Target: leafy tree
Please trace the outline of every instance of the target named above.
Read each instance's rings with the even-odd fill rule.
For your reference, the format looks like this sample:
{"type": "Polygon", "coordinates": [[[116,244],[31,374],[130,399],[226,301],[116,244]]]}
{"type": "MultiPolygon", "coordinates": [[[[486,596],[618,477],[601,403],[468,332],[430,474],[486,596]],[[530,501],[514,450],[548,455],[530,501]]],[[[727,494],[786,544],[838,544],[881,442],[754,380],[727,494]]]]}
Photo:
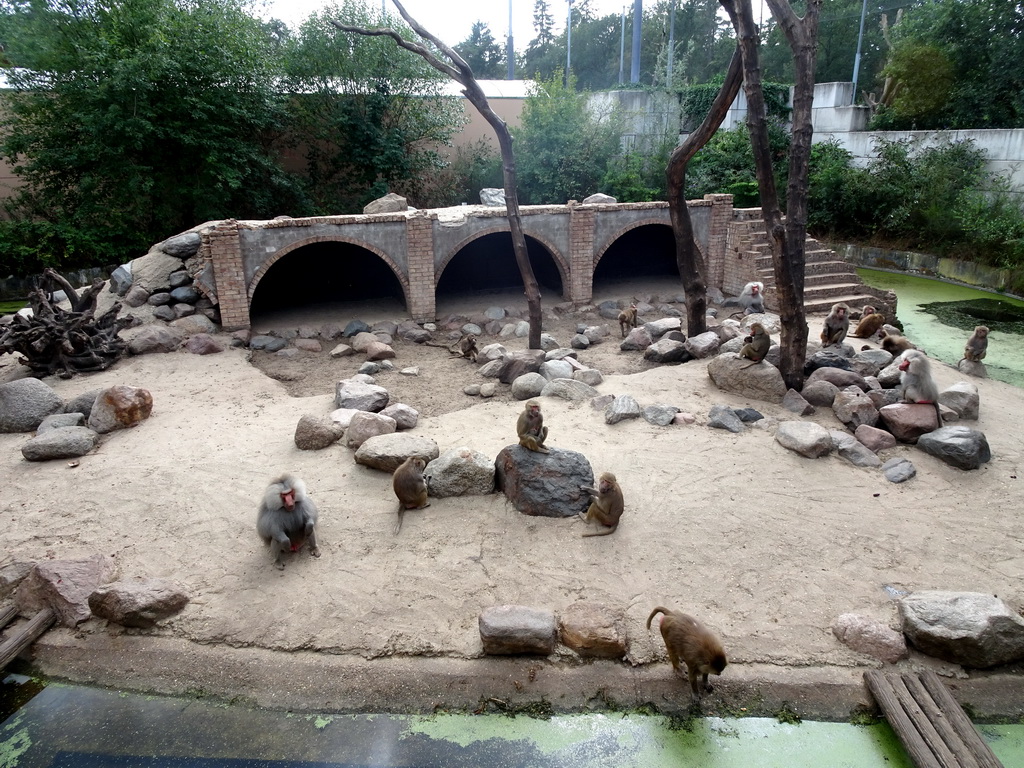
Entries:
{"type": "Polygon", "coordinates": [[[470,35],[467,39],[455,46],[456,50],[471,68],[478,79],[498,79],[504,77],[506,70],[505,52],[502,46],[497,43],[488,25],[480,20],[473,24],[470,35]]]}
{"type": "Polygon", "coordinates": [[[575,79],[570,75],[567,84],[563,84],[561,72],[550,79],[538,82],[536,92],[527,98],[523,107],[520,127],[513,129],[517,152],[519,186],[524,202],[532,204],[563,203],[570,199],[581,199],[600,190],[600,184],[612,159],[617,155],[620,133],[616,115],[596,116],[587,108],[587,93],[577,93],[575,79]]]}
{"type": "MultiPolygon", "coordinates": [[[[521,68],[527,77],[539,77],[543,79],[549,79],[558,67],[557,54],[555,50],[554,23],[547,0],[535,0],[533,24],[536,33],[534,38],[529,44],[521,62],[521,68]]],[[[564,46],[561,50],[561,62],[565,60],[564,46]]]]}
{"type": "MultiPolygon", "coordinates": [[[[705,146],[700,150],[689,164],[687,199],[698,199],[706,194],[719,193],[733,194],[735,207],[756,207],[759,203],[759,195],[749,131],[745,124],[730,130],[719,130],[705,146]]],[[[787,165],[790,141],[789,133],[783,123],[778,119],[769,121],[768,126],[769,143],[776,184],[779,189],[785,189],[787,180],[787,165]]]]}
{"type": "Polygon", "coordinates": [[[433,194],[446,194],[431,182],[443,163],[435,147],[449,144],[464,115],[458,100],[441,94],[445,78],[416,55],[378,37],[353,37],[338,30],[333,21],[359,26],[375,26],[378,21],[358,0],[345,0],[311,15],[301,26],[288,49],[285,85],[294,96],[291,103],[292,124],[314,212],[321,214],[358,212],[370,201],[391,191],[405,195],[418,207],[430,207],[433,194]]]}
{"type": "Polygon", "coordinates": [[[880,124],[890,128],[949,129],[1020,127],[1024,124],[1024,6],[1014,0],[927,0],[908,9],[901,22],[893,27],[893,58],[888,73],[896,78],[900,88],[892,109],[879,114],[880,124]],[[940,85],[918,75],[920,66],[942,66],[943,81],[940,85]]]}
{"type": "Polygon", "coordinates": [[[0,123],[0,154],[11,163],[24,184],[10,201],[0,240],[20,256],[22,270],[31,271],[45,263],[78,266],[124,260],[145,251],[150,244],[205,220],[226,217],[265,217],[302,208],[295,182],[280,171],[273,145],[284,119],[283,102],[273,88],[277,69],[269,52],[270,38],[263,26],[247,14],[237,0],[9,0],[0,5],[0,32],[10,66],[4,72],[11,86],[0,123]]]}

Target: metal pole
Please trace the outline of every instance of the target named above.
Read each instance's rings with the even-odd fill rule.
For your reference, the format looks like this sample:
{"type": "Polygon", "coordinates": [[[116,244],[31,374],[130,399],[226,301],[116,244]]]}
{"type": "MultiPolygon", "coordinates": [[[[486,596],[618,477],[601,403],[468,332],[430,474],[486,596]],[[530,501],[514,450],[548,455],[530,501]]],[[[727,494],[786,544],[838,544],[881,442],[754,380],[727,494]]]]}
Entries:
{"type": "Polygon", "coordinates": [[[634,0],[631,61],[631,83],[639,83],[640,55],[641,31],[642,13],[642,0],[634,0]]]}
{"type": "Polygon", "coordinates": [[[674,56],[674,33],[676,6],[675,0],[671,0],[669,37],[668,50],[667,75],[667,84],[668,88],[672,87],[673,64],[674,56]]]}
{"type": "Polygon", "coordinates": [[[514,80],[514,55],[513,38],[512,15],[512,0],[509,0],[509,23],[506,49],[507,61],[507,80],[514,80]]]}
{"type": "Polygon", "coordinates": [[[571,9],[573,0],[568,0],[567,29],[567,60],[565,76],[566,85],[568,84],[569,74],[571,70],[571,9]]]}
{"type": "Polygon", "coordinates": [[[624,82],[624,57],[625,35],[626,6],[623,6],[621,17],[621,28],[620,51],[620,65],[619,70],[618,83],[621,84],[624,82]]]}
{"type": "Polygon", "coordinates": [[[862,45],[864,30],[867,0],[863,0],[858,39],[853,74],[853,102],[856,102],[856,95],[861,56],[862,45]]]}

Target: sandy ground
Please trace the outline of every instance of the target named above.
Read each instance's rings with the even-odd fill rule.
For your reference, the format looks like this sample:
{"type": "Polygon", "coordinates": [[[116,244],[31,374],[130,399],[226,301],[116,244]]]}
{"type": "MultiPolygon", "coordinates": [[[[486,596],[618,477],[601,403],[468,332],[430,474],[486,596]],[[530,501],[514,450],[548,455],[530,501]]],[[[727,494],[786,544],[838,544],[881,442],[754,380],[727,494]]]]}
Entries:
{"type": "MultiPolygon", "coordinates": [[[[435,703],[471,696],[555,696],[556,687],[530,690],[540,668],[561,679],[565,709],[593,697],[603,675],[639,702],[656,699],[643,685],[685,692],[670,676],[660,636],[643,625],[654,605],[693,612],[721,635],[731,661],[719,687],[737,704],[767,696],[773,678],[855,681],[876,662],[839,644],[829,628],[838,615],[852,611],[898,626],[890,590],[940,589],[988,592],[1015,602],[1024,576],[1021,524],[1024,415],[1022,391],[1000,382],[978,379],[982,415],[974,426],[986,433],[994,458],[977,471],[960,471],[908,445],[884,454],[912,459],[918,476],[900,486],[835,456],[808,461],[774,442],[774,424],[795,417],[778,406],[717,391],[701,361],[657,367],[618,349],[617,334],[578,357],[607,374],[600,393],[630,394],[642,405],[668,403],[697,415],[697,424],[662,428],[637,419],[611,426],[589,405],[544,399],[549,444],[585,453],[596,473],[613,470],[625,491],[626,512],[615,536],[583,539],[579,520],[524,517],[500,495],[437,499],[427,510],[407,513],[401,535],[392,535],[396,504],[387,474],[354,464],[353,452],[339,444],[319,452],[299,451],[292,438],[299,417],[333,410],[334,382],[353,373],[362,360],[311,354],[283,365],[235,349],[204,357],[177,352],[126,359],[105,373],[47,382],[65,398],[112,383],[145,387],[155,399],[152,417],[134,429],[111,434],[74,469],[67,462],[27,463],[18,449],[31,435],[0,434],[0,469],[7,491],[0,502],[4,531],[0,566],[18,560],[68,559],[102,553],[113,559],[122,578],[163,577],[185,584],[193,599],[183,612],[149,633],[121,630],[94,619],[76,630],[53,630],[36,645],[45,672],[105,684],[245,695],[262,704],[420,709],[431,696],[386,687],[389,674],[431,676],[428,688],[450,674],[504,681],[499,690],[460,689],[460,695],[436,693],[435,703]],[[621,610],[631,649],[624,663],[583,664],[565,648],[549,660],[508,663],[524,676],[512,681],[497,661],[482,659],[476,618],[484,607],[516,603],[560,611],[580,600],[621,610]],[[254,529],[256,505],[269,479],[286,468],[304,476],[320,509],[321,559],[300,553],[278,572],[254,529]],[[707,410],[717,403],[758,408],[767,419],[739,435],[706,427],[707,410]],[[299,675],[307,689],[267,695],[253,676],[277,680],[299,675]],[[218,658],[246,668],[220,677],[210,670],[218,658]],[[376,671],[382,690],[378,699],[359,699],[354,688],[374,688],[376,671]],[[337,669],[335,696],[316,670],[337,669]]],[[[505,393],[487,401],[462,394],[464,384],[484,381],[473,366],[437,349],[396,340],[397,367],[419,365],[420,377],[381,374],[377,382],[423,414],[415,433],[434,439],[442,450],[466,445],[492,457],[513,441],[518,404],[505,393]]],[[[403,319],[390,308],[366,307],[351,315],[298,314],[255,323],[259,330],[278,323],[403,319]]],[[[596,314],[548,318],[545,328],[566,345],[575,324],[596,314]]],[[[500,295],[439,306],[439,314],[510,304],[500,295]]],[[[934,365],[941,388],[963,378],[953,367],[934,365]]],[[[948,676],[964,678],[962,670],[914,656],[908,664],[928,663],[948,676]]],[[[820,410],[812,419],[831,429],[843,428],[831,412],[820,410]]],[[[1018,669],[1007,678],[1023,703],[1018,669]]],[[[660,283],[660,295],[678,292],[678,285],[660,283]]],[[[19,375],[8,359],[0,378],[19,375]]]]}

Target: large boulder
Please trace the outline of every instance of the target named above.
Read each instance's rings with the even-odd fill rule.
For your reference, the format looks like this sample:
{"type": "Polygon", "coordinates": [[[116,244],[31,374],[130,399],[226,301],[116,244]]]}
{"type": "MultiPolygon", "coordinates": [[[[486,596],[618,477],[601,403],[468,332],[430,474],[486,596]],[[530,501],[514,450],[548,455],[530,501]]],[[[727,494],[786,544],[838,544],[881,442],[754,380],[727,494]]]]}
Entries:
{"type": "MultiPolygon", "coordinates": [[[[409,456],[419,456],[428,464],[439,456],[439,448],[435,441],[427,437],[403,433],[392,432],[369,436],[358,446],[354,456],[356,463],[386,472],[393,473],[409,456]]],[[[356,425],[361,417],[357,416],[354,422],[356,425]]]]}
{"type": "Polygon", "coordinates": [[[113,623],[128,627],[150,628],[161,620],[180,612],[189,603],[189,597],[180,585],[170,580],[154,579],[115,582],[101,586],[89,596],[88,603],[94,615],[113,623]]]}
{"type": "Polygon", "coordinates": [[[982,463],[988,462],[991,458],[991,452],[984,433],[961,425],[954,425],[940,428],[921,436],[917,442],[918,448],[958,468],[967,470],[978,469],[982,463]]]}
{"type": "Polygon", "coordinates": [[[495,460],[497,487],[504,492],[517,510],[526,515],[553,517],[571,517],[587,509],[590,499],[588,494],[581,490],[581,486],[593,487],[594,475],[588,460],[581,453],[551,447],[549,454],[533,452],[517,444],[508,446],[501,450],[495,460]]]}
{"type": "Polygon", "coordinates": [[[552,610],[513,605],[502,605],[485,609],[479,614],[478,625],[484,653],[490,655],[534,654],[549,655],[554,651],[557,638],[557,622],[552,610]]]}
{"type": "Polygon", "coordinates": [[[988,668],[1024,659],[1024,619],[998,597],[981,593],[942,591],[920,591],[903,597],[898,602],[903,632],[914,646],[925,654],[971,668],[988,668]]]}
{"type": "Polygon", "coordinates": [[[765,361],[754,363],[734,353],[722,353],[708,362],[708,374],[717,387],[725,391],[773,403],[781,403],[787,391],[782,375],[776,367],[765,361]]]}
{"type": "Polygon", "coordinates": [[[367,215],[402,212],[408,210],[408,204],[406,198],[394,193],[389,193],[382,197],[372,201],[364,206],[363,213],[367,215]]]}
{"type": "Polygon", "coordinates": [[[469,495],[485,495],[493,492],[495,485],[495,463],[483,454],[467,447],[460,447],[448,450],[429,463],[425,471],[430,495],[436,497],[447,497],[469,495]]]}
{"type": "Polygon", "coordinates": [[[335,403],[337,408],[347,408],[371,412],[379,412],[387,406],[389,401],[389,394],[386,389],[377,385],[351,379],[341,380],[336,384],[335,403]]]}
{"type": "Polygon", "coordinates": [[[133,332],[128,345],[129,352],[133,355],[139,355],[149,353],[163,353],[175,351],[180,347],[186,335],[181,329],[162,324],[150,324],[139,328],[133,332]]]}
{"type": "Polygon", "coordinates": [[[21,613],[32,614],[48,607],[57,612],[59,622],[66,627],[73,627],[92,616],[88,598],[96,589],[114,578],[115,571],[112,559],[100,554],[96,554],[91,557],[79,560],[56,560],[37,563],[29,574],[20,584],[15,595],[15,603],[21,613]]]}
{"type": "Polygon", "coordinates": [[[587,658],[623,659],[628,649],[624,618],[621,612],[608,606],[581,601],[569,606],[560,613],[560,641],[581,656],[587,658]]]}
{"type": "Polygon", "coordinates": [[[817,458],[825,456],[831,453],[833,449],[833,441],[830,432],[822,426],[814,422],[792,421],[786,421],[780,423],[776,431],[775,438],[780,445],[808,458],[817,458]]]}
{"type": "Polygon", "coordinates": [[[88,425],[90,429],[102,434],[134,426],[150,416],[153,405],[152,394],[146,389],[125,385],[116,385],[101,391],[95,400],[89,418],[88,425]]]}
{"type": "Polygon", "coordinates": [[[79,457],[85,455],[95,447],[99,440],[99,434],[93,430],[82,426],[66,426],[42,432],[27,442],[20,448],[25,459],[31,461],[41,461],[79,457]]]}
{"type": "Polygon", "coordinates": [[[34,431],[46,416],[62,411],[64,406],[64,401],[53,389],[39,379],[29,377],[0,384],[0,433],[14,433],[34,431]]]}

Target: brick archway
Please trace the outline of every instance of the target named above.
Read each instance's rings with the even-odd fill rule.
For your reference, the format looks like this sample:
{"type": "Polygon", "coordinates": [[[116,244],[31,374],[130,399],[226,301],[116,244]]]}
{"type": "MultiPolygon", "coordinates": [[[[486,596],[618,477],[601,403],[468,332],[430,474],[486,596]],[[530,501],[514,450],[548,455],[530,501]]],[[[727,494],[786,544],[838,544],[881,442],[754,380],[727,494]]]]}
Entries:
{"type": "Polygon", "coordinates": [[[361,248],[380,258],[389,268],[398,280],[406,307],[409,308],[410,287],[406,276],[393,259],[380,249],[363,241],[357,239],[334,236],[315,236],[295,241],[279,249],[259,266],[247,286],[247,292],[250,305],[256,288],[271,267],[285,256],[305,246],[323,242],[333,242],[344,243],[361,248]]]}
{"type": "MultiPolygon", "coordinates": [[[[655,225],[671,229],[671,225],[666,223],[663,219],[658,219],[650,218],[636,221],[622,227],[607,238],[606,242],[594,251],[593,270],[596,270],[599,263],[607,251],[622,237],[630,231],[646,226],[655,225]]],[[[699,242],[694,242],[702,257],[706,260],[706,255],[704,250],[699,242]]]]}
{"type": "MultiPolygon", "coordinates": [[[[434,285],[436,289],[445,270],[453,258],[464,248],[471,243],[488,235],[504,233],[510,233],[510,227],[507,225],[491,227],[476,233],[464,239],[451,248],[442,258],[435,272],[434,285]]],[[[562,294],[565,295],[568,289],[570,276],[569,266],[564,257],[556,247],[544,238],[531,233],[524,230],[524,236],[536,241],[546,249],[554,262],[562,284],[562,294]]]]}

